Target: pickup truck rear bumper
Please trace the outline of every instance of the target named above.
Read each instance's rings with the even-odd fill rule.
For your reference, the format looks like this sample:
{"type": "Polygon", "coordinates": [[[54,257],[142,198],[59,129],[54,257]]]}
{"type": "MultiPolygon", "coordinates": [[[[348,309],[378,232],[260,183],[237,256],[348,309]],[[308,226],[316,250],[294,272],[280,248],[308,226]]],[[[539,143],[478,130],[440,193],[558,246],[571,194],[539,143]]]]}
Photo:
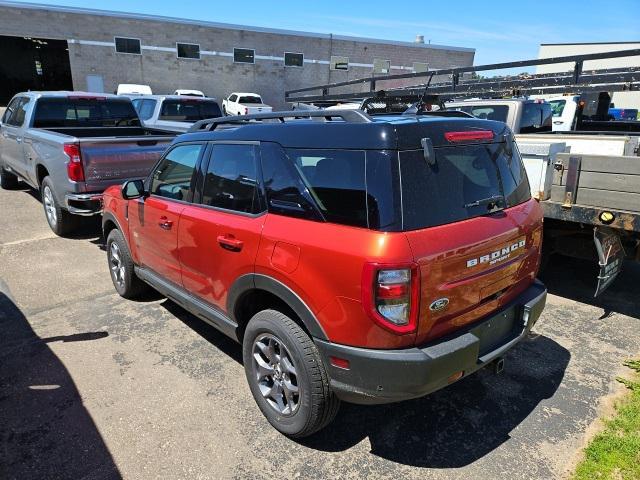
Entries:
{"type": "Polygon", "coordinates": [[[65,198],[66,207],[70,214],[85,216],[93,216],[101,213],[103,208],[102,201],[103,193],[66,193],[65,198]]]}
{"type": "Polygon", "coordinates": [[[532,286],[500,310],[464,329],[420,347],[397,350],[373,350],[336,344],[316,339],[316,343],[328,369],[332,388],[339,398],[352,403],[367,404],[390,403],[420,397],[438,390],[459,379],[467,376],[501,357],[527,335],[540,316],[545,305],[547,290],[541,282],[536,281],[532,286]],[[331,361],[332,357],[348,361],[349,369],[335,366],[331,361]]]}

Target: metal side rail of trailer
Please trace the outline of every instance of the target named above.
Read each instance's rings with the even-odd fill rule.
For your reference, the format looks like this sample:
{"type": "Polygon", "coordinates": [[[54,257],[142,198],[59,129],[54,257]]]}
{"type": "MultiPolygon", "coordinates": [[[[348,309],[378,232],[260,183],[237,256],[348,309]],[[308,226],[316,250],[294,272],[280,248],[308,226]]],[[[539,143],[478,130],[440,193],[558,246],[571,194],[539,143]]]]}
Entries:
{"type": "Polygon", "coordinates": [[[581,252],[579,246],[588,247],[588,242],[579,243],[566,241],[579,236],[593,236],[600,268],[595,296],[601,294],[613,281],[621,270],[626,257],[640,262],[640,163],[637,156],[585,155],[561,153],[556,156],[550,198],[541,202],[545,218],[545,241],[551,252],[555,251],[573,256],[588,256],[589,252],[581,252]]]}

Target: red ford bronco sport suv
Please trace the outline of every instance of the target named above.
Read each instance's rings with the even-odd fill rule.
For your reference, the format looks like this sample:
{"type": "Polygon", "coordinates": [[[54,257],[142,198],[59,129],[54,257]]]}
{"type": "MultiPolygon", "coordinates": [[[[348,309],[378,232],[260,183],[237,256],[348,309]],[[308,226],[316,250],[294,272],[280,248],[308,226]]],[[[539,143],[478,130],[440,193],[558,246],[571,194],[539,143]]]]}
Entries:
{"type": "Polygon", "coordinates": [[[545,307],[546,289],[537,279],[542,235],[542,213],[530,190],[520,156],[506,124],[485,120],[427,115],[371,117],[360,111],[305,112],[309,119],[293,118],[301,112],[265,114],[202,121],[174,141],[146,180],[133,180],[105,191],[103,225],[110,271],[116,291],[125,298],[135,298],[147,284],[242,344],[245,374],[258,407],[276,429],[294,438],[309,435],[327,425],[336,415],[340,400],[365,404],[393,402],[427,395],[493,362],[502,362],[503,355],[527,335],[545,307]],[[279,122],[256,121],[275,117],[279,122]]]}

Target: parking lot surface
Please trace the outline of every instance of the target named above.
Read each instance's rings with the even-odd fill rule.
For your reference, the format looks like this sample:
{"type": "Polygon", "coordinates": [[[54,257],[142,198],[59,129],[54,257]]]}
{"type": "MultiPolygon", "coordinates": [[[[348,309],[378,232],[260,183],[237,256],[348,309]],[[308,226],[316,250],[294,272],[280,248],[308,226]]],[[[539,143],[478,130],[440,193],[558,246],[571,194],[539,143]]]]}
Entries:
{"type": "Polygon", "coordinates": [[[0,193],[0,466],[0,479],[49,478],[102,479],[121,478],[402,478],[519,479],[564,477],[574,463],[589,428],[602,412],[603,399],[619,391],[615,378],[622,370],[621,362],[640,353],[640,267],[631,263],[602,299],[592,299],[596,271],[591,263],[554,257],[544,278],[550,292],[546,309],[532,336],[508,354],[505,372],[497,376],[485,370],[425,398],[393,405],[369,407],[345,405],[332,425],[315,436],[298,442],[280,435],[268,424],[254,403],[245,379],[239,346],[170,301],[155,295],[138,302],[121,299],[112,288],[97,222],[73,239],[56,238],[47,226],[37,195],[26,190],[0,193]]]}

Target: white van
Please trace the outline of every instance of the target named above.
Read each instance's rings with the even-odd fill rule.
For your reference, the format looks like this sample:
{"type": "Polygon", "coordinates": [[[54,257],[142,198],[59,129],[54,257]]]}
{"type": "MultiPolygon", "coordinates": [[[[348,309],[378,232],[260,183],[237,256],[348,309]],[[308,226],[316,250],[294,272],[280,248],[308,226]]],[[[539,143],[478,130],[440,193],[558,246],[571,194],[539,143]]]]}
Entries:
{"type": "Polygon", "coordinates": [[[119,84],[115,93],[118,95],[134,96],[143,95],[152,95],[152,91],[151,87],[147,85],[133,84],[119,84]]]}

